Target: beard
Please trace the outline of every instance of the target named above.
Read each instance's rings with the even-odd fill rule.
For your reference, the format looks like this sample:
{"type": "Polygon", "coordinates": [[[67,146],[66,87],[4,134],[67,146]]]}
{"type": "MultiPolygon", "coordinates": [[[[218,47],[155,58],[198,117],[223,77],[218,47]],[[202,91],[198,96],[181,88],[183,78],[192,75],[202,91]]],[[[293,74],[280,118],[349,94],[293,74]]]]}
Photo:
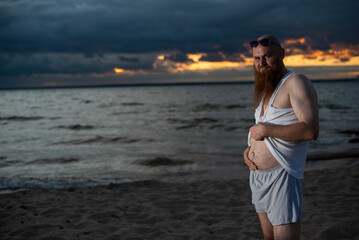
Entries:
{"type": "Polygon", "coordinates": [[[259,104],[262,98],[263,98],[263,102],[267,102],[269,100],[277,86],[279,82],[283,76],[283,73],[281,67],[277,65],[276,67],[269,67],[263,72],[258,71],[254,65],[255,83],[253,95],[253,105],[255,109],[259,104]]]}

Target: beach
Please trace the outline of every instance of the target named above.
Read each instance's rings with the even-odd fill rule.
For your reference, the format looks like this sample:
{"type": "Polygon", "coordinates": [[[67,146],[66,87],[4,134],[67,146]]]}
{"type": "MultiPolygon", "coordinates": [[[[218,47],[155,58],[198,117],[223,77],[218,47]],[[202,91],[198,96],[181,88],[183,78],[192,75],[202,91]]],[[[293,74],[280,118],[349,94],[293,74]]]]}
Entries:
{"type": "MultiPolygon", "coordinates": [[[[118,184],[112,184],[84,189],[44,189],[22,190],[0,195],[0,233],[1,239],[50,239],[54,240],[67,239],[215,239],[262,239],[259,222],[251,202],[250,189],[246,178],[223,177],[214,179],[192,179],[188,181],[169,181],[149,180],[118,184]]],[[[359,239],[359,168],[358,159],[346,160],[343,167],[309,167],[305,172],[305,177],[303,183],[303,213],[301,239],[359,239]]],[[[339,158],[336,165],[342,164],[339,158]]]]}

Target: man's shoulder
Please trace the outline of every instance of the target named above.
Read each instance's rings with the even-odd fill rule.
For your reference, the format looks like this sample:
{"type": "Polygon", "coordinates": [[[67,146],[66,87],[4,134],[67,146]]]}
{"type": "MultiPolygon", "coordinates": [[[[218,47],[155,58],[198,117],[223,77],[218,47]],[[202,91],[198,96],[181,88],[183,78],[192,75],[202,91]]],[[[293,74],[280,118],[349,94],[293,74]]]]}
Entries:
{"type": "Polygon", "coordinates": [[[315,88],[312,83],[310,79],[303,74],[295,73],[293,73],[287,81],[288,81],[287,87],[290,94],[296,93],[300,93],[301,92],[307,95],[314,97],[317,95],[315,88]]]}
{"type": "Polygon", "coordinates": [[[299,73],[294,72],[289,76],[288,80],[291,81],[309,81],[310,83],[310,80],[306,75],[299,73]]]}
{"type": "Polygon", "coordinates": [[[308,77],[303,74],[299,73],[292,73],[288,79],[287,78],[288,85],[290,88],[297,87],[299,85],[312,85],[311,81],[308,77]]]}

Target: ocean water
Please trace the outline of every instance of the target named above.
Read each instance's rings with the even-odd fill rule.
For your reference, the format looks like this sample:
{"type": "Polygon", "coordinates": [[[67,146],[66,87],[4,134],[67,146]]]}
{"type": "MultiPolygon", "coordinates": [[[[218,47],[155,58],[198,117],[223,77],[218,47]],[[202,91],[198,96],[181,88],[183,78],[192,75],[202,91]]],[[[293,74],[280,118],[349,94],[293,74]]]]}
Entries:
{"type": "MultiPolygon", "coordinates": [[[[253,84],[235,84],[231,85],[205,85],[183,86],[92,88],[25,90],[12,90],[0,91],[0,189],[19,188],[57,188],[84,187],[137,180],[154,177],[183,176],[195,176],[205,173],[247,170],[243,163],[242,152],[246,147],[248,130],[254,123],[252,100],[253,84]]],[[[310,143],[310,152],[341,150],[351,151],[358,148],[358,143],[349,143],[359,129],[359,99],[358,95],[359,81],[331,82],[314,83],[319,96],[320,118],[320,136],[318,140],[310,143]]]]}

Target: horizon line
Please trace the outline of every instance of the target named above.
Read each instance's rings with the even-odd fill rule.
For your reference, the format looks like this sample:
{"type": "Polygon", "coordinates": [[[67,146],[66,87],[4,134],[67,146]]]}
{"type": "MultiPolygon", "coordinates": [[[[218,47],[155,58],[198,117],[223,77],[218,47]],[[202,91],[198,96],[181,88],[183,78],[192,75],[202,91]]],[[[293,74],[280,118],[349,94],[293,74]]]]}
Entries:
{"type": "MultiPolygon", "coordinates": [[[[154,87],[177,86],[184,86],[207,85],[237,85],[254,84],[253,80],[249,81],[226,81],[204,82],[174,82],[158,83],[154,82],[150,83],[127,83],[109,84],[81,85],[77,85],[43,86],[36,86],[30,87],[32,86],[26,87],[22,86],[16,87],[0,87],[0,91],[5,90],[30,90],[53,89],[59,89],[82,88],[109,88],[114,87],[112,88],[121,87],[154,87]]],[[[336,82],[346,82],[359,81],[359,77],[355,78],[333,79],[319,79],[311,80],[311,82],[319,83],[336,82]]]]}

